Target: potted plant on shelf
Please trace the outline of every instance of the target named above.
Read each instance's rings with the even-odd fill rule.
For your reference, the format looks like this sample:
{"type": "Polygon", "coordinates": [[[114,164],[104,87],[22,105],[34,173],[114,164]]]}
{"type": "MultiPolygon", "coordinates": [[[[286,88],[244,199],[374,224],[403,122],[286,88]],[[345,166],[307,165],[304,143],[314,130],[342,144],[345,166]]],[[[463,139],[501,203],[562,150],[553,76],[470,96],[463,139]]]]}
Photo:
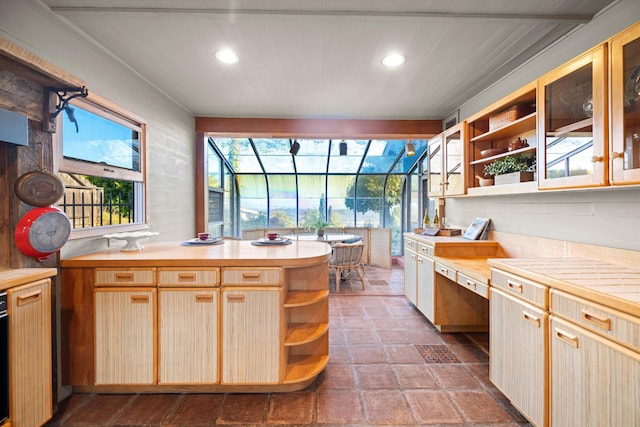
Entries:
{"type": "Polygon", "coordinates": [[[536,160],[535,156],[515,155],[500,158],[484,166],[484,176],[493,176],[495,185],[533,181],[536,164],[536,160]]]}

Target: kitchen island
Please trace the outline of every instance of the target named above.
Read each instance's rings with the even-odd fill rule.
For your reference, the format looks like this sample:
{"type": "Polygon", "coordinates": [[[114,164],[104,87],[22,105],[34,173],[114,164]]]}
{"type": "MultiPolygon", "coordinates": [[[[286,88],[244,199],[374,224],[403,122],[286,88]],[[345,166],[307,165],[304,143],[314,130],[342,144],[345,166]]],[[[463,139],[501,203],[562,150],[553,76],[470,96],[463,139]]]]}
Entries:
{"type": "Polygon", "coordinates": [[[328,266],[331,250],[329,245],[319,242],[295,242],[285,245],[253,246],[250,241],[223,240],[222,244],[182,246],[180,242],[156,242],[145,244],[145,250],[128,252],[115,248],[106,251],[61,260],[62,312],[62,360],[63,382],[78,392],[249,392],[294,391],[308,386],[324,368],[328,360],[328,266]]]}

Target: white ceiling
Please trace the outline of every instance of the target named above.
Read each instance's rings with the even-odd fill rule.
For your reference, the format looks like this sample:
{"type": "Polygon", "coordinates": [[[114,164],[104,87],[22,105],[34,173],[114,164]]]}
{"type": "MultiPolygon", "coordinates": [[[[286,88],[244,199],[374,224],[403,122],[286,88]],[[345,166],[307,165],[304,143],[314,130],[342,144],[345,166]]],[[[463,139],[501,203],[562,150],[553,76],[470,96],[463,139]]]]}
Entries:
{"type": "Polygon", "coordinates": [[[588,21],[613,0],[224,0],[42,0],[46,5],[145,79],[197,116],[311,118],[429,119],[445,117],[465,101],[577,26],[588,21]],[[236,65],[223,65],[213,58],[215,51],[224,47],[234,48],[241,60],[236,65]],[[405,65],[389,70],[381,64],[382,57],[393,50],[406,55],[405,65]]]}

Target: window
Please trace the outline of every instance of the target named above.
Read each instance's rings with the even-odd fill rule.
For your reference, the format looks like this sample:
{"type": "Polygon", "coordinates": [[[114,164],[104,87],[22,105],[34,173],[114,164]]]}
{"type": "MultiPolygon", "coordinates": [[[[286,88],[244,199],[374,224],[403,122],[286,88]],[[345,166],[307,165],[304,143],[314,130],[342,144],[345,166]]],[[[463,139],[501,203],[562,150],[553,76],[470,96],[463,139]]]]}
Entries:
{"type": "Polygon", "coordinates": [[[102,227],[117,228],[121,231],[143,228],[145,222],[144,197],[144,146],[145,126],[143,121],[124,111],[90,95],[89,99],[75,99],[71,107],[58,116],[57,132],[54,137],[59,174],[65,185],[65,193],[57,205],[69,218],[72,224],[72,236],[82,237],[105,233],[102,227]]]}

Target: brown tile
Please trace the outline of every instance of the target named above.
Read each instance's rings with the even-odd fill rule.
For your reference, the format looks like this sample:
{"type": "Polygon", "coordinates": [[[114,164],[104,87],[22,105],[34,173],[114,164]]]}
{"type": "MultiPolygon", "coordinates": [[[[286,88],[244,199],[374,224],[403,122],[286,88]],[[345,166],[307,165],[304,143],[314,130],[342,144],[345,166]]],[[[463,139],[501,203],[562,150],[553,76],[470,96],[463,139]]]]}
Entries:
{"type": "Polygon", "coordinates": [[[354,345],[350,347],[350,351],[353,363],[356,364],[367,364],[386,363],[387,361],[386,355],[380,345],[354,345]]]}
{"type": "Polygon", "coordinates": [[[428,321],[424,318],[412,317],[401,317],[397,319],[401,327],[405,329],[416,329],[425,328],[428,321]]]}
{"type": "Polygon", "coordinates": [[[380,342],[384,344],[409,344],[409,340],[406,334],[403,330],[399,329],[389,329],[381,330],[377,329],[376,333],[380,342]]]}
{"type": "Polygon", "coordinates": [[[424,360],[413,345],[384,345],[383,348],[387,355],[387,358],[391,364],[423,364],[424,360]]]}
{"type": "Polygon", "coordinates": [[[471,390],[465,391],[450,391],[449,395],[451,399],[461,412],[466,422],[483,423],[511,422],[515,420],[507,412],[487,391],[471,390]]]}
{"type": "Polygon", "coordinates": [[[274,394],[271,397],[267,419],[267,423],[276,425],[287,424],[309,424],[313,422],[313,418],[315,403],[315,393],[306,391],[308,392],[301,392],[274,394]]]}
{"type": "Polygon", "coordinates": [[[472,374],[478,378],[482,385],[488,388],[496,388],[490,380],[489,375],[489,367],[488,363],[471,363],[465,365],[472,373],[472,374]]]}
{"type": "Polygon", "coordinates": [[[156,424],[163,420],[181,396],[177,394],[142,394],[134,397],[128,406],[126,411],[119,414],[114,420],[114,424],[121,426],[132,425],[132,426],[146,424],[156,424]]]}
{"type": "Polygon", "coordinates": [[[370,317],[385,317],[389,318],[390,314],[389,310],[386,306],[382,305],[383,306],[366,306],[364,307],[366,314],[370,317]]]}
{"type": "Polygon", "coordinates": [[[262,422],[266,411],[268,396],[267,394],[228,394],[225,398],[218,416],[216,420],[216,424],[253,424],[262,422]]]}
{"type": "Polygon", "coordinates": [[[352,390],[319,390],[317,396],[317,413],[316,418],[318,423],[335,424],[359,424],[363,422],[362,410],[359,396],[357,392],[352,390]]]}
{"type": "Polygon", "coordinates": [[[342,330],[344,329],[344,325],[341,317],[330,317],[329,322],[329,330],[331,331],[338,330],[342,330]]]}
{"type": "Polygon", "coordinates": [[[441,336],[443,341],[447,344],[471,344],[471,340],[468,337],[468,336],[463,333],[442,333],[441,336]]]}
{"type": "Polygon", "coordinates": [[[398,383],[393,371],[389,365],[385,364],[374,364],[370,365],[359,365],[354,367],[356,383],[360,388],[367,389],[387,389],[398,388],[398,383]]]}
{"type": "Polygon", "coordinates": [[[442,388],[477,388],[481,387],[480,382],[468,371],[464,365],[456,364],[430,364],[428,367],[442,388]]]}
{"type": "Polygon", "coordinates": [[[385,390],[383,391],[363,391],[362,396],[365,415],[367,422],[371,424],[411,425],[416,424],[413,418],[410,410],[402,394],[399,390],[385,390]]]}
{"type": "Polygon", "coordinates": [[[378,296],[363,296],[359,298],[360,302],[360,305],[364,307],[381,307],[386,305],[384,298],[382,298],[378,296]]]}
{"type": "Polygon", "coordinates": [[[405,389],[436,388],[437,384],[436,380],[426,366],[417,364],[412,364],[406,365],[400,364],[392,365],[392,367],[398,380],[400,388],[405,389]]]}
{"type": "Polygon", "coordinates": [[[355,329],[351,330],[348,330],[345,332],[347,343],[351,345],[358,344],[378,344],[379,342],[376,333],[371,329],[355,329]]]}
{"type": "Polygon", "coordinates": [[[355,387],[355,380],[351,365],[347,365],[328,365],[318,377],[317,382],[318,389],[351,389],[355,387]]]}
{"type": "Polygon", "coordinates": [[[377,331],[384,330],[400,330],[402,329],[396,319],[390,315],[384,317],[369,317],[370,320],[373,326],[377,331]]]}
{"type": "Polygon", "coordinates": [[[438,391],[426,390],[412,390],[403,392],[417,422],[423,424],[445,424],[462,423],[463,421],[456,409],[449,400],[446,394],[438,391]]]}
{"type": "Polygon", "coordinates": [[[172,411],[163,422],[163,427],[176,426],[200,426],[213,425],[221,405],[224,399],[224,394],[185,394],[177,403],[172,411]]]}
{"type": "Polygon", "coordinates": [[[345,331],[343,330],[332,330],[329,334],[329,344],[332,345],[339,344],[343,345],[347,343],[346,338],[345,331]]]}
{"type": "Polygon", "coordinates": [[[438,332],[434,329],[426,328],[420,328],[404,330],[408,338],[412,344],[419,345],[432,345],[443,344],[442,338],[438,332]]]}
{"type": "Polygon", "coordinates": [[[449,344],[448,346],[451,351],[456,355],[458,359],[464,363],[489,363],[489,357],[488,353],[483,350],[475,344],[449,344]]]}
{"type": "Polygon", "coordinates": [[[93,396],[92,394],[75,394],[68,397],[59,403],[52,418],[46,425],[57,426],[63,418],[68,417],[76,410],[81,407],[89,401],[90,401],[93,396]]]}
{"type": "Polygon", "coordinates": [[[129,395],[114,394],[110,395],[92,395],[87,399],[86,403],[79,408],[63,421],[62,425],[71,427],[80,426],[90,426],[94,427],[110,425],[113,419],[118,415],[119,411],[126,407],[136,395],[129,395]]]}
{"type": "Polygon", "coordinates": [[[359,317],[347,317],[342,319],[345,329],[372,329],[373,327],[372,323],[368,319],[359,317]]]}
{"type": "Polygon", "coordinates": [[[413,307],[407,306],[389,306],[388,309],[391,315],[397,318],[408,317],[414,317],[418,314],[417,313],[413,307]]]}
{"type": "Polygon", "coordinates": [[[351,363],[352,361],[351,355],[349,350],[349,346],[343,345],[333,345],[329,347],[329,364],[344,364],[351,363]]]}
{"type": "Polygon", "coordinates": [[[341,315],[343,317],[361,317],[359,318],[365,317],[365,311],[363,307],[345,307],[340,309],[341,315]]]}

